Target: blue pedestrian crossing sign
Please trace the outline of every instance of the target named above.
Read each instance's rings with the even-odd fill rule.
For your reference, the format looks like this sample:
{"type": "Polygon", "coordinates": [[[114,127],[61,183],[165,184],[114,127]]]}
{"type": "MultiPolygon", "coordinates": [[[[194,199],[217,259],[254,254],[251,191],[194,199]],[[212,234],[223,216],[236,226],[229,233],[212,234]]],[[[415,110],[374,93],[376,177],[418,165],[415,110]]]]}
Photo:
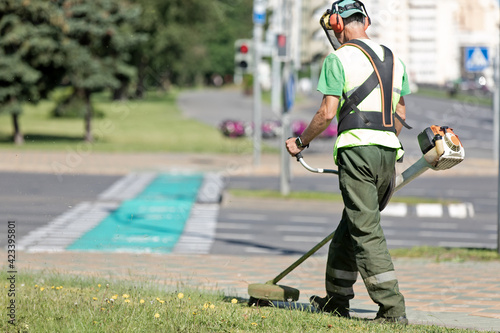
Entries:
{"type": "Polygon", "coordinates": [[[487,47],[465,47],[465,70],[469,72],[479,72],[489,67],[490,65],[489,53],[487,47]]]}
{"type": "Polygon", "coordinates": [[[284,112],[289,112],[290,110],[293,106],[295,99],[295,82],[294,75],[290,73],[288,80],[285,82],[284,87],[284,112]]]}
{"type": "Polygon", "coordinates": [[[254,0],[253,13],[253,20],[254,24],[258,24],[261,25],[265,24],[266,20],[266,3],[262,0],[254,0]]]}

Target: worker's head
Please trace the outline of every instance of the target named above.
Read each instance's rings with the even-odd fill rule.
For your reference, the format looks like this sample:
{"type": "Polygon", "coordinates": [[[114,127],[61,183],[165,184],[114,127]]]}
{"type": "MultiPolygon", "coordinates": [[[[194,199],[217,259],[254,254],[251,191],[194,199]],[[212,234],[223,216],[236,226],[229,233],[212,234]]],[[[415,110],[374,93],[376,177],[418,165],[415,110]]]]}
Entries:
{"type": "Polygon", "coordinates": [[[361,25],[363,31],[367,29],[371,22],[364,5],[361,1],[355,0],[341,0],[333,3],[331,8],[328,22],[330,27],[335,33],[337,37],[343,32],[346,26],[351,25],[356,26],[361,25]]]}

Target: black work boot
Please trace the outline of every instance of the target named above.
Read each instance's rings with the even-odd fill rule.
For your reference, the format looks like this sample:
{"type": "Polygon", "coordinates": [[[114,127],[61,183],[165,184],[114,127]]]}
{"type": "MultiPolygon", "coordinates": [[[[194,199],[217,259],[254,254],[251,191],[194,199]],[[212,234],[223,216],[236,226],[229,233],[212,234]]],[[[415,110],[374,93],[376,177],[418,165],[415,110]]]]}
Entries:
{"type": "Polygon", "coordinates": [[[321,311],[331,313],[336,316],[347,318],[351,318],[350,317],[349,311],[347,307],[335,303],[333,298],[324,297],[322,298],[318,296],[310,296],[310,302],[312,306],[321,311]]]}

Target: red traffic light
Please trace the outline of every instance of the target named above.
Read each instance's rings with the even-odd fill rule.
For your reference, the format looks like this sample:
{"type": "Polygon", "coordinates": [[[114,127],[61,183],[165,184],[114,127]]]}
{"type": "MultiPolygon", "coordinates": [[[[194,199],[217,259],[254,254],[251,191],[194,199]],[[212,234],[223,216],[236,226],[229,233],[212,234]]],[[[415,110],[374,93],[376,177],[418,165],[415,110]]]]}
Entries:
{"type": "Polygon", "coordinates": [[[246,44],[242,44],[240,47],[240,53],[246,54],[247,52],[248,54],[249,49],[247,45],[246,44]]]}

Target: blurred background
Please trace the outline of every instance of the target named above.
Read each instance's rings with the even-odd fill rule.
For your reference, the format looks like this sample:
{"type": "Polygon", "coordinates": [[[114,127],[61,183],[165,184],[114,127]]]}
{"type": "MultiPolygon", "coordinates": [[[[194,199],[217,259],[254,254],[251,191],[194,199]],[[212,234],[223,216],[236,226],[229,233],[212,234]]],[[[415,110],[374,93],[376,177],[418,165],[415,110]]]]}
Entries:
{"type": "MultiPolygon", "coordinates": [[[[106,91],[113,100],[142,99],[148,90],[168,91],[175,87],[239,85],[247,93],[252,94],[254,72],[258,68],[260,87],[265,92],[277,85],[273,61],[290,64],[297,81],[296,91],[307,93],[314,91],[318,73],[323,59],[332,50],[318,21],[324,11],[332,6],[330,2],[319,0],[240,0],[234,1],[168,0],[102,0],[90,2],[74,0],[28,1],[6,0],[0,6],[0,113],[11,116],[8,126],[2,126],[0,141],[21,144],[24,140],[20,117],[24,106],[48,99],[55,103],[50,110],[52,117],[80,117],[86,120],[84,140],[92,142],[91,118],[102,116],[102,111],[93,109],[92,94],[106,91]],[[254,23],[257,16],[261,29],[257,38],[254,23]],[[259,47],[259,60],[255,60],[255,49],[259,47]]],[[[368,32],[371,38],[392,48],[406,64],[414,93],[420,88],[443,91],[452,96],[461,92],[490,97],[494,90],[494,73],[499,51],[499,0],[486,0],[479,2],[443,0],[439,1],[418,0],[390,1],[366,0],[365,4],[372,19],[368,32]]],[[[279,91],[277,87],[270,97],[274,113],[279,113],[279,91]]]]}

